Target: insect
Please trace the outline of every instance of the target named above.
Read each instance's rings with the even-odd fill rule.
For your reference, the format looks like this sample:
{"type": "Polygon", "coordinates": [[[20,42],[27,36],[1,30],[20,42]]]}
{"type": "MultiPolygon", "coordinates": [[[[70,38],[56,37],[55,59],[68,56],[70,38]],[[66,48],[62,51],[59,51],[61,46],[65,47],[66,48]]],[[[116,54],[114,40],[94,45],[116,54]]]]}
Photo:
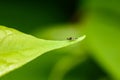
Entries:
{"type": "Polygon", "coordinates": [[[76,40],[78,38],[68,37],[67,40],[76,40]]]}

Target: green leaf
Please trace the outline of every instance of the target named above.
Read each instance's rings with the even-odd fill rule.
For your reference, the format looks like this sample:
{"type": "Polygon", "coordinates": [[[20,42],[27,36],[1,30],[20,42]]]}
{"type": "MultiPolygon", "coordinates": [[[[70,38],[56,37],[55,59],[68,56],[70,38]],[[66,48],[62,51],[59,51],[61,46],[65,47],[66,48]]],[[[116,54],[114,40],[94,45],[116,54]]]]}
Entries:
{"type": "Polygon", "coordinates": [[[48,51],[64,47],[78,42],[84,39],[86,37],[84,36],[83,36],[75,40],[71,40],[57,41],[47,40],[39,39],[30,35],[25,34],[14,29],[5,27],[4,26],[0,26],[0,76],[1,76],[17,68],[18,68],[34,59],[39,56],[46,52],[48,52],[48,51]]]}
{"type": "MultiPolygon", "coordinates": [[[[92,51],[93,51],[92,54],[95,58],[105,70],[108,74],[110,74],[111,77],[115,79],[113,80],[120,80],[120,27],[119,29],[120,24],[116,22],[117,20],[113,19],[116,18],[108,15],[104,15],[107,13],[105,12],[101,13],[97,13],[97,10],[96,12],[91,14],[89,18],[89,21],[86,28],[87,39],[88,43],[89,44],[92,51]],[[110,17],[107,17],[108,16],[110,17]]],[[[114,16],[116,16],[115,14],[114,16]]]]}
{"type": "Polygon", "coordinates": [[[106,71],[112,78],[115,78],[112,80],[120,80],[120,9],[119,0],[110,1],[106,0],[90,0],[91,3],[90,4],[89,9],[92,11],[89,11],[89,16],[86,30],[88,38],[87,37],[88,44],[89,44],[92,51],[93,51],[92,54],[95,58],[106,71]]]}

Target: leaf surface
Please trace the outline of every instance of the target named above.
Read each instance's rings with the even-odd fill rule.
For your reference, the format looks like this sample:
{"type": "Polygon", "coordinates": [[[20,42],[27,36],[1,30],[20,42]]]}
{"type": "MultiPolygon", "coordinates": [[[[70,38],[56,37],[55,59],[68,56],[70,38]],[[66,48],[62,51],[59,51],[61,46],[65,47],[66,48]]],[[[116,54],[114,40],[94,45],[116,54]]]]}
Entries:
{"type": "Polygon", "coordinates": [[[84,39],[86,37],[84,36],[83,36],[75,40],[69,40],[59,41],[55,41],[49,40],[39,39],[33,36],[26,34],[23,33],[14,29],[5,27],[4,26],[0,26],[0,76],[1,76],[17,68],[18,68],[34,59],[39,56],[46,52],[48,52],[48,51],[64,47],[78,42],[84,39]]]}

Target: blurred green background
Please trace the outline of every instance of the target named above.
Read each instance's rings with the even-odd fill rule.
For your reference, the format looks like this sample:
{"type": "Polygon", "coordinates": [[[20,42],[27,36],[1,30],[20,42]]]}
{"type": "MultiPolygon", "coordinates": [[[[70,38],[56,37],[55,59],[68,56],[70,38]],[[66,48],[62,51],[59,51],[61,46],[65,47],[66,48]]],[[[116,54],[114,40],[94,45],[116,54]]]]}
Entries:
{"type": "Polygon", "coordinates": [[[0,80],[120,80],[120,25],[120,1],[118,0],[6,0],[2,1],[2,0],[0,2],[0,25],[3,25],[17,29],[25,33],[33,35],[39,38],[49,39],[56,40],[63,40],[67,38],[68,37],[78,37],[84,34],[87,36],[85,40],[80,44],[76,44],[72,46],[49,52],[39,57],[31,62],[16,70],[0,78],[0,80]]]}

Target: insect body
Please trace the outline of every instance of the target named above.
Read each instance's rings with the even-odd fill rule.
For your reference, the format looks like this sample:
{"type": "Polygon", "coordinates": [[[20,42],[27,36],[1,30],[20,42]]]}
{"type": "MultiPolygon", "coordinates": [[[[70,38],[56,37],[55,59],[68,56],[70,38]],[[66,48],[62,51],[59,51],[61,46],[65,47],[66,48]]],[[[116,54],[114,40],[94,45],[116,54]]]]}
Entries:
{"type": "Polygon", "coordinates": [[[67,40],[76,40],[78,38],[68,37],[67,40]]]}

